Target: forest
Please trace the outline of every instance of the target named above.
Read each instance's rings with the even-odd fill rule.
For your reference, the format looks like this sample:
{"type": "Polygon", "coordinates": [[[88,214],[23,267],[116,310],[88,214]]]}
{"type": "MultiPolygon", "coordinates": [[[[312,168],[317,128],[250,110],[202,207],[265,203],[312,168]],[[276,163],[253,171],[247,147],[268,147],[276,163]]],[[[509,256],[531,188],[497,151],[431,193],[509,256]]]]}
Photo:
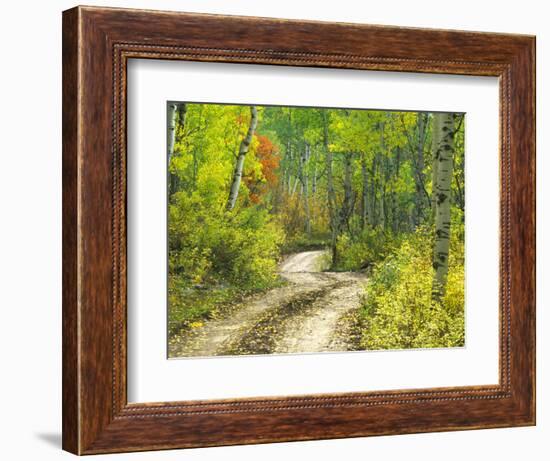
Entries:
{"type": "Polygon", "coordinates": [[[287,352],[455,347],[464,346],[464,148],[465,116],[461,113],[420,112],[168,102],[167,107],[168,207],[168,331],[170,356],[247,354],[287,352]]]}

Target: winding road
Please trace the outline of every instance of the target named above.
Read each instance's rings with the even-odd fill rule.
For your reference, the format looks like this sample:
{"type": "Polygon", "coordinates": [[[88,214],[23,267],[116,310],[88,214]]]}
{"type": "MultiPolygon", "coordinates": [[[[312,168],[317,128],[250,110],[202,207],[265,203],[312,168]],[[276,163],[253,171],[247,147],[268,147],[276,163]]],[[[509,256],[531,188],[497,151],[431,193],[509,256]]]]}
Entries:
{"type": "Polygon", "coordinates": [[[288,283],[283,286],[249,298],[225,317],[208,321],[201,327],[183,332],[169,343],[169,357],[187,357],[260,354],[301,353],[329,351],[344,351],[354,349],[351,339],[346,333],[346,315],[360,306],[366,276],[362,273],[344,272],[323,272],[327,265],[328,255],[326,251],[307,251],[290,255],[280,264],[279,273],[288,283]]]}

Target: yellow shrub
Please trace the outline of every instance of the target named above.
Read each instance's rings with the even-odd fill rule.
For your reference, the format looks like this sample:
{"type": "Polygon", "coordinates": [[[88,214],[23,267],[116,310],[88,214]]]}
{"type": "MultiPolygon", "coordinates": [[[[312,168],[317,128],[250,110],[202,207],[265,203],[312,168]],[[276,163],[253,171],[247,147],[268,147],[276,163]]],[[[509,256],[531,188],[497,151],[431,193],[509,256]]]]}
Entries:
{"type": "Polygon", "coordinates": [[[464,261],[462,237],[458,232],[451,245],[448,280],[444,297],[441,303],[432,300],[432,290],[433,272],[431,254],[431,236],[427,230],[421,229],[403,242],[399,248],[382,262],[376,265],[367,286],[363,310],[364,329],[362,339],[362,346],[366,349],[398,349],[444,347],[458,347],[464,345],[464,261]]]}

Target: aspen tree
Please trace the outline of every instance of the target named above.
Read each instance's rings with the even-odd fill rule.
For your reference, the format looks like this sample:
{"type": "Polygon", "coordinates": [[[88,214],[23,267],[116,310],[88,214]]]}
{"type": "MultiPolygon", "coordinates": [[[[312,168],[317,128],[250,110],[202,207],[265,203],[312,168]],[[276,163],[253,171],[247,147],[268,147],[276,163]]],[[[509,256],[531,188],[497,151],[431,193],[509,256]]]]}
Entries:
{"type": "Polygon", "coordinates": [[[240,144],[239,151],[237,156],[231,184],[230,191],[226,207],[229,212],[234,209],[237,200],[241,181],[245,157],[249,150],[257,124],[258,118],[257,108],[251,105],[250,110],[251,114],[249,126],[247,133],[240,144]]]}

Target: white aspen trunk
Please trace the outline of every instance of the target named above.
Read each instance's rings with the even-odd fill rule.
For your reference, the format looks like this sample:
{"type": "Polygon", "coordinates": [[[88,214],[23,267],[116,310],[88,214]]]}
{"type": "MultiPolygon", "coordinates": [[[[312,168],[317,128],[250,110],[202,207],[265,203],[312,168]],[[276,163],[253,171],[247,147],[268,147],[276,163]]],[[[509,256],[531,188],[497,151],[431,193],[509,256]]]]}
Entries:
{"type": "Polygon", "coordinates": [[[337,222],[335,207],[336,199],[334,186],[333,173],[333,155],[329,147],[328,130],[328,123],[326,111],[322,111],[323,127],[323,143],[325,154],[327,177],[327,201],[331,234],[332,263],[336,264],[338,259],[337,248],[336,244],[338,235],[337,222]]]}
{"type": "Polygon", "coordinates": [[[354,202],[352,184],[352,158],[353,154],[347,152],[344,156],[344,197],[341,211],[340,216],[340,220],[339,225],[338,232],[339,234],[344,227],[345,226],[349,228],[349,220],[353,211],[354,206],[354,202]]]}
{"type": "Polygon", "coordinates": [[[293,173],[295,173],[294,163],[293,158],[294,155],[292,143],[293,139],[292,115],[292,108],[288,108],[288,132],[287,151],[288,155],[287,162],[287,166],[289,171],[288,180],[288,196],[293,195],[292,184],[293,173]]]}
{"type": "Polygon", "coordinates": [[[279,182],[279,186],[282,192],[286,192],[286,187],[288,179],[289,172],[288,161],[288,142],[285,150],[285,154],[281,161],[280,165],[280,169],[281,167],[283,173],[281,181],[279,182]]]}
{"type": "Polygon", "coordinates": [[[417,158],[415,164],[416,173],[415,174],[416,191],[415,202],[415,227],[421,223],[423,217],[424,191],[424,142],[425,122],[423,113],[419,113],[417,116],[417,133],[418,137],[417,142],[417,158]]]}
{"type": "Polygon", "coordinates": [[[432,127],[432,193],[431,197],[432,215],[435,222],[436,204],[436,190],[438,178],[439,151],[441,143],[441,117],[437,114],[433,114],[432,127]]]}
{"type": "Polygon", "coordinates": [[[399,208],[397,202],[397,194],[395,191],[395,179],[399,179],[400,172],[401,156],[401,148],[396,146],[395,153],[395,173],[394,180],[392,180],[392,218],[393,232],[396,233],[400,230],[400,217],[399,208]]]}
{"type": "Polygon", "coordinates": [[[310,154],[310,146],[306,141],[304,148],[304,150],[302,158],[301,171],[303,186],[303,198],[304,202],[305,222],[305,230],[307,235],[310,236],[311,232],[311,221],[310,212],[308,191],[309,181],[309,176],[307,167],[310,154]]]}
{"type": "MultiPolygon", "coordinates": [[[[168,156],[168,165],[175,154],[175,142],[181,140],[177,138],[178,126],[181,132],[185,125],[187,107],[185,103],[178,104],[174,103],[169,105],[168,111],[169,123],[168,156]]],[[[169,193],[172,194],[177,191],[179,179],[177,174],[173,172],[169,168],[169,193]]]]}
{"type": "Polygon", "coordinates": [[[379,220],[380,224],[383,229],[386,229],[387,220],[386,219],[386,212],[385,199],[386,201],[385,185],[381,186],[383,187],[382,193],[379,202],[380,207],[379,214],[379,220]]]}
{"type": "Polygon", "coordinates": [[[295,178],[294,185],[291,191],[291,195],[294,195],[296,192],[297,187],[300,181],[299,175],[295,178]]]}
{"type": "Polygon", "coordinates": [[[378,154],[374,154],[372,162],[371,177],[372,178],[370,187],[371,193],[370,208],[371,212],[370,213],[371,225],[374,227],[378,226],[379,220],[378,220],[377,197],[378,182],[376,178],[377,178],[377,160],[378,154]]]}
{"type": "Polygon", "coordinates": [[[292,191],[292,177],[290,173],[289,172],[288,181],[287,194],[290,195],[291,195],[292,191]]]}
{"type": "Polygon", "coordinates": [[[368,173],[366,161],[366,156],[364,152],[361,155],[361,162],[362,184],[362,191],[361,214],[361,230],[365,229],[366,225],[369,220],[368,211],[369,207],[368,198],[369,185],[368,178],[368,173]]]}
{"type": "Polygon", "coordinates": [[[313,168],[314,168],[313,172],[312,183],[312,195],[315,195],[317,191],[317,172],[318,168],[317,161],[317,151],[318,150],[314,149],[313,154],[313,168]]]}
{"type": "Polygon", "coordinates": [[[385,126],[384,120],[380,125],[380,136],[381,154],[380,165],[383,175],[381,173],[381,183],[382,181],[381,190],[380,204],[379,221],[383,229],[386,229],[387,223],[386,191],[387,173],[387,160],[386,145],[384,136],[385,126]]]}
{"type": "Polygon", "coordinates": [[[167,157],[169,163],[174,151],[176,131],[177,107],[177,103],[168,103],[167,114],[168,129],[167,142],[167,157]]]}
{"type": "Polygon", "coordinates": [[[454,133],[454,120],[452,112],[443,114],[435,114],[439,119],[441,138],[441,144],[439,149],[435,204],[436,211],[435,216],[435,234],[433,260],[433,266],[435,270],[432,291],[432,295],[435,300],[440,300],[444,294],[448,271],[448,262],[451,226],[451,181],[453,176],[454,152],[453,131],[454,133]]]}
{"type": "Polygon", "coordinates": [[[250,106],[251,116],[248,131],[244,138],[241,142],[234,171],[226,208],[229,211],[233,210],[237,200],[240,186],[245,158],[250,146],[256,127],[258,119],[257,110],[255,106],[250,106]]]}
{"type": "Polygon", "coordinates": [[[287,154],[285,160],[287,165],[288,175],[287,182],[288,180],[287,187],[287,194],[291,196],[292,188],[292,148],[291,143],[292,142],[288,141],[287,146],[287,154]]]}

